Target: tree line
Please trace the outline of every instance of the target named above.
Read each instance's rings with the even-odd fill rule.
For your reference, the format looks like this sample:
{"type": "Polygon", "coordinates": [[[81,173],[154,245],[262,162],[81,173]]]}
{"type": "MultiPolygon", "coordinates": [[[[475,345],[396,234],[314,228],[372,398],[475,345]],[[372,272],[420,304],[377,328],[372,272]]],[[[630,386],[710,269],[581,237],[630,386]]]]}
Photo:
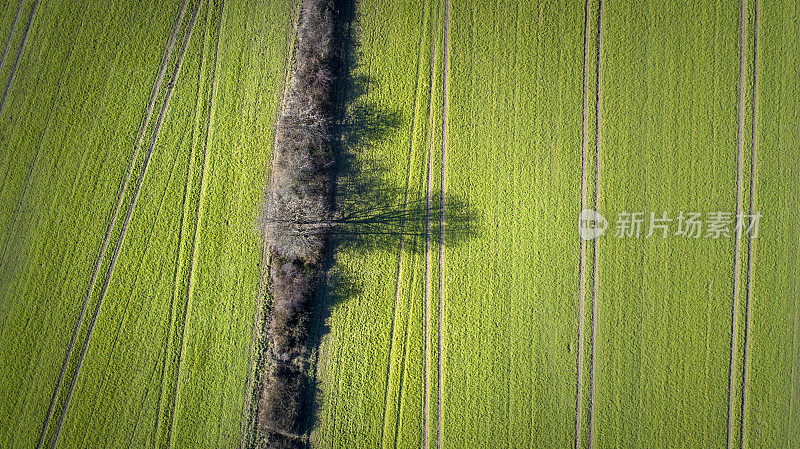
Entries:
{"type": "Polygon", "coordinates": [[[271,255],[270,278],[271,307],[266,322],[266,345],[263,364],[265,371],[258,399],[257,429],[261,435],[259,447],[284,448],[300,448],[304,443],[302,437],[305,409],[310,388],[308,339],[314,296],[323,273],[322,260],[329,236],[329,228],[334,212],[333,186],[334,86],[339,58],[337,41],[335,4],[332,0],[304,0],[297,30],[295,52],[290,76],[277,122],[271,176],[262,215],[263,227],[271,255]]]}

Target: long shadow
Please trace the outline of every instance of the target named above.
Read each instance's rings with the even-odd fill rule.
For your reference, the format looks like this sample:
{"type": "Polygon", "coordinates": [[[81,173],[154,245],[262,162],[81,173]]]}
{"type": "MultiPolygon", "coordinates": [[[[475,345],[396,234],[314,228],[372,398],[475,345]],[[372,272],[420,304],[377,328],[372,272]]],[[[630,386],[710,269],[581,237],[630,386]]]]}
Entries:
{"type": "MultiPolygon", "coordinates": [[[[457,246],[481,233],[481,213],[450,192],[443,206],[439,192],[430,199],[386,183],[390,161],[368,158],[365,150],[390,139],[397,134],[405,119],[399,111],[386,108],[369,99],[369,92],[376,84],[373,80],[359,73],[359,28],[357,0],[338,0],[338,35],[340,39],[340,63],[335,89],[335,118],[333,148],[335,157],[334,180],[330,193],[336,208],[332,221],[319,232],[327,232],[328,242],[310,328],[308,345],[314,355],[305,415],[304,432],[307,436],[317,423],[322,396],[316,373],[316,360],[321,339],[329,332],[327,321],[336,305],[360,294],[362,290],[359,273],[353,273],[344,265],[335,263],[335,254],[340,251],[361,254],[377,251],[399,250],[403,238],[426,237],[429,222],[433,242],[443,231],[445,246],[457,246]],[[440,227],[439,218],[444,206],[444,225],[440,227]]],[[[404,252],[425,252],[425,244],[403,244],[404,252]]]]}

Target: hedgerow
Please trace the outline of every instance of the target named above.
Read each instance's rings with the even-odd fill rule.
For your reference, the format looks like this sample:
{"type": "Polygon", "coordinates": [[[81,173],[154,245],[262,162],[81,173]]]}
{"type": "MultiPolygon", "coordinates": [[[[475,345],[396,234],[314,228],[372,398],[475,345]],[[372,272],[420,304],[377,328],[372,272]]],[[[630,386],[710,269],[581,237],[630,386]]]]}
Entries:
{"type": "Polygon", "coordinates": [[[263,435],[262,444],[273,448],[300,447],[307,392],[310,385],[308,370],[308,331],[314,295],[322,271],[321,259],[324,252],[333,215],[332,174],[334,159],[332,148],[333,132],[333,91],[338,55],[334,32],[336,15],[333,2],[329,0],[304,0],[302,7],[293,66],[280,113],[278,118],[270,184],[267,192],[262,222],[272,258],[270,273],[270,290],[272,302],[266,328],[265,374],[258,401],[257,427],[263,435]]]}

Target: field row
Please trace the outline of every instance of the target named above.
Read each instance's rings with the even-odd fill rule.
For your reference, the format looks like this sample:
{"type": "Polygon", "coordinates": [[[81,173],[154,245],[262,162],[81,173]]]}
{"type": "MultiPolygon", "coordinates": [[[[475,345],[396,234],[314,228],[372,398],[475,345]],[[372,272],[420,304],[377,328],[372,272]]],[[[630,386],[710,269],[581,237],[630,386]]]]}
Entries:
{"type": "Polygon", "coordinates": [[[338,249],[334,267],[330,327],[320,350],[318,377],[323,379],[317,427],[312,435],[316,444],[346,447],[419,447],[424,440],[435,446],[439,431],[439,364],[439,267],[438,218],[441,184],[443,52],[445,11],[442,3],[424,2],[410,9],[402,2],[370,2],[358,4],[355,33],[361,60],[355,61],[352,77],[364,95],[349,99],[351,111],[367,110],[364,118],[380,131],[348,148],[359,169],[347,175],[354,186],[340,186],[340,195],[345,196],[343,208],[358,207],[370,212],[378,225],[357,230],[363,237],[338,249]],[[349,190],[370,192],[357,199],[347,197],[349,190]],[[429,222],[431,239],[425,238],[429,222]],[[363,408],[353,409],[355,403],[363,404],[363,408]]]}
{"type": "MultiPolygon", "coordinates": [[[[445,241],[443,272],[438,271],[439,246],[434,241],[430,260],[424,250],[425,237],[399,237],[391,244],[348,248],[338,253],[336,266],[347,282],[326,323],[331,329],[321,348],[319,427],[312,436],[318,447],[435,447],[440,426],[445,447],[720,447],[729,439],[732,446],[792,447],[798,440],[800,333],[798,266],[797,176],[800,138],[794,114],[800,82],[796,68],[798,31],[790,25],[800,11],[777,2],[587,2],[585,8],[571,2],[495,3],[452,2],[448,46],[444,46],[444,1],[409,4],[369,0],[358,4],[360,56],[356,74],[369,80],[365,95],[357,103],[400,116],[400,125],[357,154],[365,161],[391,161],[374,183],[417,199],[441,188],[440,134],[445,66],[449,69],[446,195],[460,209],[447,218],[474,217],[477,230],[445,241]],[[762,213],[758,238],[735,238],[734,229],[721,239],[675,237],[679,211],[762,213]],[[643,238],[618,237],[617,218],[625,212],[667,213],[673,220],[670,236],[643,238]],[[598,209],[610,222],[606,235],[582,245],[574,226],[582,207],[598,209]],[[443,373],[438,373],[439,337],[442,341],[443,373]],[[436,313],[441,293],[444,315],[441,324],[436,313]],[[449,65],[442,64],[445,47],[451,52],[449,65]],[[439,399],[444,410],[441,422],[436,415],[439,399]]],[[[405,204],[401,195],[392,204],[405,204]]]]}
{"type": "MultiPolygon", "coordinates": [[[[274,116],[284,72],[290,2],[249,6],[235,1],[189,1],[164,3],[118,2],[112,8],[91,3],[43,2],[39,5],[0,121],[3,197],[2,234],[7,247],[0,267],[2,362],[7,371],[2,390],[9,393],[0,404],[0,441],[7,446],[114,446],[182,447],[190,444],[234,446],[240,439],[262,242],[253,226],[266,179],[274,116]]],[[[10,30],[13,17],[4,10],[3,30],[10,30]]]]}

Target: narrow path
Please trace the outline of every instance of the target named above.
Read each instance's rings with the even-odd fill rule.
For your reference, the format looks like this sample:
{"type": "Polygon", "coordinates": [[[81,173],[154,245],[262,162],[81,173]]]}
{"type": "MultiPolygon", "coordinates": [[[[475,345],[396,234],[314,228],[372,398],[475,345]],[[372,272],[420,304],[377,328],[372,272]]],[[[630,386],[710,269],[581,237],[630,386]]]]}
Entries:
{"type": "MultiPolygon", "coordinates": [[[[594,415],[595,393],[596,364],[597,318],[599,282],[599,251],[600,243],[599,239],[594,239],[594,264],[592,298],[592,310],[590,364],[590,386],[589,409],[589,430],[588,443],[589,449],[593,448],[594,436],[594,415]]],[[[598,11],[597,51],[596,56],[596,86],[597,91],[596,106],[596,130],[595,179],[595,196],[594,200],[595,208],[599,208],[600,192],[601,146],[601,122],[602,100],[602,44],[603,16],[604,4],[603,0],[599,0],[598,11]]]]}
{"type": "MultiPolygon", "coordinates": [[[[411,345],[408,344],[408,338],[409,330],[413,322],[413,309],[409,308],[403,335],[403,355],[400,361],[400,382],[396,399],[397,409],[397,416],[395,422],[394,431],[393,448],[398,449],[399,436],[401,428],[402,408],[402,404],[406,393],[405,384],[408,376],[405,367],[408,361],[411,345]]],[[[413,251],[411,266],[411,284],[413,285],[415,278],[414,269],[414,259],[416,259],[416,251],[413,251]]],[[[416,246],[416,235],[412,244],[416,246]]]]}
{"type": "Polygon", "coordinates": [[[401,236],[400,248],[398,252],[397,273],[395,291],[395,297],[392,317],[389,335],[389,348],[386,372],[384,386],[384,405],[382,413],[381,444],[382,449],[386,447],[386,429],[388,425],[388,411],[391,397],[389,389],[393,370],[393,354],[395,350],[394,343],[400,298],[399,287],[402,274],[402,265],[403,237],[401,236]]]}
{"type": "MultiPolygon", "coordinates": [[[[164,354],[171,354],[174,345],[178,316],[181,312],[178,305],[181,301],[180,286],[181,276],[185,261],[185,252],[184,247],[187,240],[187,234],[186,223],[190,221],[189,213],[193,187],[193,178],[195,171],[196,150],[200,144],[198,140],[201,135],[202,107],[205,99],[203,95],[206,81],[204,77],[208,60],[206,52],[210,32],[211,12],[211,2],[207,2],[205,38],[203,42],[198,90],[195,107],[195,122],[193,130],[192,143],[184,191],[183,209],[180,222],[178,255],[174,273],[173,286],[167,344],[164,354]]],[[[182,353],[178,353],[177,367],[170,365],[171,357],[164,357],[163,364],[160,393],[156,416],[156,426],[155,439],[157,447],[161,447],[162,426],[165,422],[161,414],[166,412],[165,407],[168,389],[173,388],[173,392],[177,391],[178,385],[178,374],[182,353]]],[[[183,303],[182,314],[183,322],[181,336],[181,342],[189,315],[188,302],[188,295],[183,303]]],[[[174,394],[168,414],[170,423],[175,421],[175,399],[174,394]]],[[[171,424],[167,436],[168,440],[172,430],[171,424]]],[[[191,283],[192,274],[190,270],[188,277],[191,283]]],[[[199,220],[194,224],[199,227],[199,220]]],[[[191,253],[194,255],[194,246],[191,253]]]]}
{"type": "MultiPolygon", "coordinates": [[[[737,227],[734,240],[733,294],[732,299],[732,311],[729,371],[729,387],[727,433],[727,448],[732,449],[734,441],[734,412],[736,372],[736,360],[738,344],[738,325],[740,286],[740,260],[741,230],[737,227]]],[[[745,82],[747,43],[747,0],[742,0],[740,18],[740,55],[738,103],[738,142],[736,194],[737,202],[737,216],[742,214],[743,208],[743,172],[745,116],[745,82]]]]}
{"type": "MultiPolygon", "coordinates": [[[[581,449],[582,393],[583,357],[584,346],[583,342],[584,326],[584,283],[585,263],[586,241],[579,235],[580,248],[578,274],[578,333],[577,356],[576,405],[575,428],[575,449],[581,449]]],[[[586,0],[585,6],[584,53],[583,86],[582,127],[582,160],[581,195],[580,210],[582,211],[586,208],[587,196],[587,175],[588,147],[588,109],[589,105],[588,92],[589,50],[588,43],[590,28],[590,0],[586,0]]]]}
{"type": "MultiPolygon", "coordinates": [[[[134,421],[133,430],[129,434],[128,442],[126,447],[130,448],[134,446],[133,439],[134,441],[135,436],[139,435],[138,431],[139,425],[142,421],[142,415],[146,407],[141,407],[138,412],[136,416],[136,420],[134,421]]],[[[154,364],[147,383],[149,385],[153,385],[157,370],[157,366],[158,365],[154,364]]],[[[149,390],[145,390],[145,392],[141,399],[142,403],[146,400],[149,390]]]]}
{"type": "Polygon", "coordinates": [[[428,112],[428,151],[426,189],[426,211],[425,274],[424,345],[424,379],[423,402],[423,449],[428,449],[430,445],[430,371],[431,359],[430,355],[431,341],[431,285],[432,269],[431,220],[432,198],[433,168],[434,134],[434,117],[433,110],[435,86],[436,38],[438,31],[438,23],[434,22],[430,53],[429,91],[428,112]]]}
{"type": "Polygon", "coordinates": [[[443,66],[442,140],[441,157],[441,196],[439,224],[440,229],[439,238],[439,292],[438,315],[438,406],[437,447],[441,449],[443,444],[443,404],[444,388],[443,384],[444,352],[443,334],[444,330],[444,309],[443,305],[444,299],[444,269],[445,259],[444,255],[445,247],[445,218],[447,166],[448,124],[449,69],[450,62],[449,43],[450,19],[450,0],[445,0],[443,66]]]}
{"type": "MultiPolygon", "coordinates": [[[[417,63],[417,73],[415,79],[415,94],[412,115],[411,134],[406,165],[406,183],[404,197],[403,213],[400,225],[400,240],[397,258],[396,271],[397,272],[395,286],[395,303],[394,307],[395,313],[392,322],[390,338],[389,364],[386,378],[385,391],[385,400],[383,412],[383,425],[381,439],[381,444],[385,447],[385,430],[388,424],[388,410],[390,401],[389,386],[392,368],[392,356],[395,324],[398,306],[400,302],[400,286],[403,274],[403,268],[402,257],[405,246],[405,237],[404,233],[406,224],[405,219],[408,208],[411,179],[412,167],[414,160],[414,141],[415,131],[417,127],[417,111],[419,100],[419,76],[421,61],[420,57],[417,63]]],[[[399,418],[396,423],[395,444],[397,444],[397,426],[399,426],[399,418]]],[[[422,43],[422,36],[421,34],[418,46],[421,47],[422,43]]],[[[406,335],[409,330],[406,326],[406,335]]],[[[403,375],[401,367],[401,376],[403,375]]]]}
{"type": "MultiPolygon", "coordinates": [[[[156,447],[160,447],[162,419],[162,415],[167,394],[170,364],[172,357],[167,355],[171,353],[174,344],[176,320],[179,313],[178,307],[181,287],[180,286],[181,277],[185,256],[184,248],[187,237],[186,224],[189,220],[189,210],[191,194],[193,188],[192,184],[195,167],[196,149],[196,144],[192,144],[184,189],[183,205],[179,231],[179,238],[178,253],[173,278],[173,285],[167,341],[165,349],[165,356],[162,361],[161,386],[156,414],[156,426],[155,437],[156,447]]],[[[201,106],[200,101],[202,97],[198,95],[195,111],[195,127],[193,131],[195,139],[199,130],[199,121],[201,106]]],[[[205,63],[205,45],[203,51],[203,60],[201,64],[201,74],[205,63]]],[[[186,320],[186,309],[182,309],[186,320]]]]}
{"type": "MultiPolygon", "coordinates": [[[[183,366],[186,350],[186,331],[191,314],[191,308],[196,276],[194,274],[197,269],[198,249],[201,245],[200,230],[204,215],[203,204],[206,192],[209,150],[213,142],[212,138],[214,111],[214,102],[217,84],[217,75],[220,39],[225,17],[224,9],[225,5],[224,0],[222,0],[220,6],[222,13],[215,43],[214,68],[212,72],[211,83],[212,88],[209,102],[209,116],[206,125],[204,152],[200,180],[200,188],[196,213],[196,221],[193,239],[192,256],[191,264],[188,275],[188,287],[184,311],[185,315],[180,336],[181,346],[177,362],[176,389],[173,399],[171,421],[168,439],[170,449],[175,446],[175,419],[181,391],[183,366]]],[[[185,45],[188,46],[188,37],[185,45]]],[[[209,16],[211,11],[206,11],[209,16]]]]}
{"type": "MultiPolygon", "coordinates": [[[[753,99],[753,105],[751,121],[752,126],[751,141],[749,216],[755,214],[756,200],[756,171],[758,136],[757,130],[759,45],[760,0],[754,0],[754,38],[753,83],[752,93],[753,99]]],[[[748,257],[746,293],[745,321],[744,328],[743,357],[741,417],[741,429],[740,429],[742,448],[746,447],[745,443],[747,426],[747,391],[748,385],[749,355],[751,315],[752,290],[755,250],[752,238],[748,238],[748,257]]]]}
{"type": "Polygon", "coordinates": [[[125,179],[120,189],[116,205],[107,229],[104,239],[81,309],[79,316],[64,359],[57,383],[52,396],[47,415],[44,422],[37,448],[42,448],[49,425],[53,415],[58,395],[61,389],[69,362],[84,318],[108,247],[113,229],[116,223],[122,204],[143,139],[145,131],[149,123],[156,100],[174,45],[178,32],[184,16],[188,0],[184,0],[183,4],[167,45],[160,70],[158,74],[144,118],[139,130],[138,136],[125,179]]]}
{"type": "Polygon", "coordinates": [[[29,16],[27,24],[14,62],[12,66],[11,72],[3,93],[2,98],[0,98],[0,117],[2,115],[7,97],[14,80],[18,66],[22,56],[30,31],[39,4],[39,0],[35,0],[29,16]]]}
{"type": "Polygon", "coordinates": [[[0,59],[0,71],[1,71],[7,57],[16,27],[20,16],[24,6],[25,0],[20,0],[19,5],[14,18],[12,24],[4,49],[2,56],[0,59]]]}
{"type": "Polygon", "coordinates": [[[150,145],[124,222],[121,231],[120,236],[113,254],[95,310],[90,323],[89,328],[76,368],[55,433],[51,447],[55,448],[68,411],[70,400],[74,391],[82,364],[85,358],[95,325],[116,264],[122,246],[124,242],[127,229],[138,199],[141,189],[167,110],[178,79],[189,41],[191,37],[199,9],[204,1],[200,0],[194,11],[188,27],[181,52],[178,58],[171,82],[168,84],[167,93],[154,129],[150,145]]]}

